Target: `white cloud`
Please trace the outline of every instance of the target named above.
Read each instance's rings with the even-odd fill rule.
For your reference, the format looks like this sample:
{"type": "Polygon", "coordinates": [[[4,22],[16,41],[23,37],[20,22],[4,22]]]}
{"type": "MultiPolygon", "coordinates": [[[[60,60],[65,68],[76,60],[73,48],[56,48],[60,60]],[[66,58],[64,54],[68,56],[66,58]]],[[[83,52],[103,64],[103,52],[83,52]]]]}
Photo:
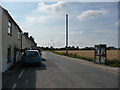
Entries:
{"type": "Polygon", "coordinates": [[[53,16],[47,15],[45,16],[39,16],[33,17],[35,16],[30,16],[26,17],[26,21],[32,23],[46,23],[44,22],[49,21],[49,19],[53,18],[53,16]]]}
{"type": "Polygon", "coordinates": [[[83,34],[83,31],[71,31],[70,34],[72,35],[79,34],[83,34]]]}
{"type": "MultiPolygon", "coordinates": [[[[59,0],[0,0],[3,2],[42,2],[40,1],[45,2],[50,2],[61,1],[59,0]]],[[[119,0],[71,0],[67,1],[69,0],[64,0],[66,2],[119,2],[119,0]]],[[[62,1],[63,1],[63,0],[62,0],[62,1]]]]}
{"type": "MultiPolygon", "coordinates": [[[[36,12],[31,12],[26,18],[26,22],[24,21],[25,24],[22,23],[21,25],[24,25],[24,30],[28,30],[31,34],[31,35],[35,36],[36,41],[37,39],[38,45],[48,46],[48,41],[49,43],[51,39],[54,39],[55,45],[55,47],[60,47],[65,46],[65,32],[64,27],[65,19],[65,15],[63,12],[67,9],[65,9],[67,5],[65,4],[66,6],[63,5],[63,2],[62,4],[58,3],[50,4],[49,5],[45,3],[39,3],[38,7],[34,10],[36,12]],[[58,8],[59,6],[60,10],[59,10],[55,8],[58,8]],[[62,13],[63,14],[58,14],[58,13],[62,13]],[[60,8],[61,7],[63,8],[60,8]]],[[[114,40],[116,35],[118,35],[114,31],[110,30],[97,30],[93,31],[93,30],[96,26],[93,28],[94,27],[90,26],[89,25],[84,28],[84,26],[82,26],[76,25],[76,23],[72,22],[71,25],[69,33],[69,41],[70,45],[80,46],[82,47],[94,45],[98,42],[101,43],[105,41],[105,42],[109,42],[107,41],[114,43],[115,41],[116,40],[112,41],[112,37],[114,40]],[[90,28],[91,30],[91,31],[88,29],[90,31],[84,30],[86,28],[90,28]],[[92,32],[92,35],[91,33],[89,34],[86,32],[92,32]],[[79,27],[83,29],[81,31],[79,28],[79,27]],[[75,25],[75,30],[73,27],[74,27],[74,23],[75,25]],[[73,41],[70,40],[73,39],[73,41]],[[72,25],[73,23],[73,26],[72,25]],[[72,28],[74,29],[71,29],[72,28]],[[83,41],[85,42],[82,42],[83,41]]],[[[82,12],[80,16],[78,16],[78,19],[81,20],[86,20],[95,18],[100,16],[106,14],[107,10],[103,9],[99,9],[97,10],[89,10],[82,12]]],[[[72,13],[74,14],[69,18],[72,18],[71,21],[75,18],[73,16],[77,17],[76,16],[76,13],[72,13]]],[[[78,9],[77,14],[78,13],[80,9],[78,7],[78,9]]],[[[99,27],[96,28],[98,28],[100,28],[101,24],[99,27]]],[[[77,9],[73,9],[76,11],[77,9]]],[[[53,44],[49,44],[49,46],[51,45],[53,44]]],[[[69,10],[71,10],[70,8],[69,10]]],[[[115,23],[114,21],[113,23],[115,23]]],[[[104,27],[103,25],[102,27],[104,27]]]]}
{"type": "Polygon", "coordinates": [[[38,5],[37,9],[33,10],[32,15],[27,16],[25,19],[27,20],[25,21],[31,23],[29,24],[42,23],[49,23],[53,22],[57,20],[61,20],[65,17],[64,16],[60,14],[64,14],[61,12],[64,12],[66,9],[67,3],[63,2],[58,2],[56,3],[48,4],[42,3],[38,3],[38,5]],[[41,15],[42,12],[43,15],[41,15]]]}
{"type": "Polygon", "coordinates": [[[31,23],[32,22],[36,21],[36,17],[26,17],[26,20],[31,23]]]}
{"type": "Polygon", "coordinates": [[[116,29],[117,30],[113,29],[100,29],[98,30],[94,30],[92,31],[93,35],[92,36],[94,37],[103,39],[104,38],[108,39],[109,37],[109,39],[113,37],[114,37],[114,39],[118,37],[118,30],[116,29]]]}
{"type": "Polygon", "coordinates": [[[41,12],[52,14],[54,14],[64,12],[65,8],[66,10],[67,4],[68,3],[62,2],[58,2],[53,4],[48,5],[44,3],[39,3],[38,6],[38,11],[41,12]]]}
{"type": "Polygon", "coordinates": [[[63,22],[64,20],[64,15],[59,15],[55,14],[53,15],[49,14],[51,15],[38,16],[27,16],[25,19],[26,23],[33,24],[39,24],[37,23],[41,24],[46,23],[52,23],[50,24],[57,22],[63,22]],[[58,19],[58,17],[59,17],[59,18],[58,19]]]}
{"type": "Polygon", "coordinates": [[[83,21],[96,18],[97,17],[103,15],[107,13],[107,10],[103,9],[99,9],[101,10],[87,10],[82,12],[77,18],[78,20],[83,21]]]}

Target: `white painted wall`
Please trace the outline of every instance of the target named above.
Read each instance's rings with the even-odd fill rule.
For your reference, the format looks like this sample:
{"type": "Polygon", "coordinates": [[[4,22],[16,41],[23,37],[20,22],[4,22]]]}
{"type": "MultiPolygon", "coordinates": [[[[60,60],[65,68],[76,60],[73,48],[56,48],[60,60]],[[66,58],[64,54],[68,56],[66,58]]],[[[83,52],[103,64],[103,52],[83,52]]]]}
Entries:
{"type": "Polygon", "coordinates": [[[2,87],[2,9],[0,5],[0,90],[2,87]]]}
{"type": "MultiPolygon", "coordinates": [[[[2,48],[1,52],[2,54],[0,58],[1,58],[0,60],[2,60],[2,72],[6,71],[8,68],[14,64],[14,48],[15,46],[20,49],[21,49],[21,40],[18,40],[18,32],[20,31],[18,27],[17,28],[15,23],[9,15],[5,10],[1,8],[2,14],[1,19],[0,19],[2,23],[0,27],[1,29],[0,35],[2,35],[0,39],[1,39],[0,44],[2,41],[2,46],[4,47],[0,47],[1,48],[2,48]],[[10,49],[12,49],[11,62],[7,63],[7,52],[8,48],[11,44],[12,48],[10,49]],[[11,21],[12,25],[12,35],[9,35],[8,32],[8,21],[11,21]]],[[[34,43],[35,42],[31,42],[31,40],[23,35],[22,39],[23,43],[22,48],[23,46],[23,49],[27,48],[31,48],[32,45],[33,47],[34,43]]],[[[16,61],[18,61],[20,56],[20,54],[19,56],[20,51],[18,51],[16,57],[16,61]]]]}
{"type": "Polygon", "coordinates": [[[3,51],[2,60],[2,70],[3,72],[9,68],[13,63],[14,62],[7,63],[7,50],[10,44],[12,45],[12,36],[8,35],[8,31],[7,33],[8,27],[8,23],[9,19],[7,14],[3,11],[3,22],[2,23],[3,27],[2,31],[3,31],[2,35],[3,33],[3,49],[2,53],[3,51]]]}
{"type": "Polygon", "coordinates": [[[36,46],[34,44],[34,42],[32,42],[29,38],[24,35],[22,35],[22,49],[28,48],[32,49],[32,46],[36,46]]]}
{"type": "MultiPolygon", "coordinates": [[[[3,51],[2,58],[3,56],[2,61],[2,70],[3,72],[8,69],[8,68],[14,64],[14,48],[15,46],[20,49],[21,47],[21,42],[22,41],[18,40],[18,34],[19,30],[20,29],[16,28],[16,25],[13,21],[5,11],[3,11],[3,25],[2,23],[3,27],[3,34],[2,32],[3,36],[3,48],[2,46],[3,50],[2,53],[3,51]],[[12,49],[11,62],[7,63],[7,50],[9,46],[10,44],[12,47],[12,49]],[[8,23],[9,19],[12,23],[12,36],[8,34],[8,23]]],[[[17,55],[16,59],[18,59],[15,61],[18,61],[19,56],[17,55]]]]}

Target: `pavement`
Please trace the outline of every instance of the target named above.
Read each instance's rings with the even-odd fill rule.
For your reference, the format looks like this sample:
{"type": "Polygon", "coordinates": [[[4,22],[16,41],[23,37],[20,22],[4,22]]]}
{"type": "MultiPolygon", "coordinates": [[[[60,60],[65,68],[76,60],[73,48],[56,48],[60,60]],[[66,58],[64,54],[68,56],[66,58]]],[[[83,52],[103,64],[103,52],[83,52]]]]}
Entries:
{"type": "Polygon", "coordinates": [[[42,66],[30,66],[24,67],[20,66],[12,72],[7,73],[3,73],[2,84],[3,89],[9,88],[13,89],[20,88],[58,88],[118,88],[118,68],[113,68],[105,66],[98,65],[84,60],[76,59],[64,56],[54,54],[50,52],[42,52],[43,56],[42,58],[43,58],[42,66]]]}

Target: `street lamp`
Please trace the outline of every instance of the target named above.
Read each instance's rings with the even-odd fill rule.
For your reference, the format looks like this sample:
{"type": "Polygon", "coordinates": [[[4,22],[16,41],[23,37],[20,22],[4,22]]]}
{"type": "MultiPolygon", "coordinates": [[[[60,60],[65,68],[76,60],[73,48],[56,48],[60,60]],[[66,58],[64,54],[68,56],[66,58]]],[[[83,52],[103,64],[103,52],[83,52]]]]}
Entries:
{"type": "Polygon", "coordinates": [[[49,42],[48,44],[48,49],[49,47],[49,42]]]}
{"type": "Polygon", "coordinates": [[[53,50],[54,48],[54,40],[50,40],[53,42],[53,50]]]}

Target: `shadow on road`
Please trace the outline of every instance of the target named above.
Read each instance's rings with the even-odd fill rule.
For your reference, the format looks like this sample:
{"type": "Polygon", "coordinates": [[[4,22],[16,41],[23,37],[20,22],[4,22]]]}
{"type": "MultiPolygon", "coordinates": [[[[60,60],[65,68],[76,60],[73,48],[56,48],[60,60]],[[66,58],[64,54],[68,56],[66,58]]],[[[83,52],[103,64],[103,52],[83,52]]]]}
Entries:
{"type": "Polygon", "coordinates": [[[8,72],[4,73],[2,79],[3,79],[2,82],[2,88],[3,86],[2,90],[16,88],[20,88],[22,89],[25,88],[23,89],[28,88],[36,88],[36,79],[40,79],[41,75],[40,77],[41,73],[39,76],[37,76],[38,71],[40,74],[42,69],[43,70],[46,70],[46,66],[45,63],[46,59],[42,59],[41,67],[38,63],[38,65],[27,65],[25,66],[19,65],[19,67],[15,70],[11,72],[8,72]]]}
{"type": "Polygon", "coordinates": [[[38,70],[46,70],[46,66],[45,63],[46,59],[44,58],[42,58],[42,62],[40,66],[40,64],[27,64],[23,66],[21,65],[22,68],[32,68],[38,70]]]}
{"type": "Polygon", "coordinates": [[[42,58],[42,62],[45,62],[47,60],[44,58],[42,58]]]}
{"type": "Polygon", "coordinates": [[[42,62],[41,65],[34,65],[36,64],[32,65],[26,65],[22,66],[22,68],[27,69],[40,70],[46,70],[47,69],[45,64],[42,62]]]}

